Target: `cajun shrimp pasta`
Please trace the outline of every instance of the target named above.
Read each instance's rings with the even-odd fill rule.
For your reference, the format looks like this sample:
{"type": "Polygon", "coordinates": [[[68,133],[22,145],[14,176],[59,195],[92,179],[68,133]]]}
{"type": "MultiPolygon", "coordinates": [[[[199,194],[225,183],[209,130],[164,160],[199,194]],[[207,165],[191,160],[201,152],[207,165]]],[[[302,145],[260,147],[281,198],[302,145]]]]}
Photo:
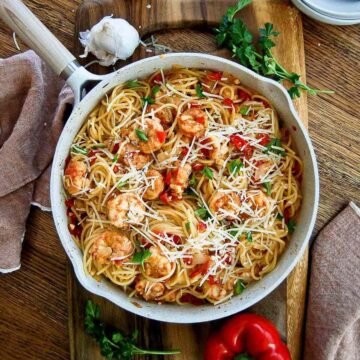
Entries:
{"type": "Polygon", "coordinates": [[[82,251],[85,271],[98,280],[105,277],[121,288],[131,297],[136,296],[149,301],[199,304],[208,303],[217,304],[243,292],[250,283],[257,281],[274,269],[290,238],[295,226],[295,216],[301,204],[301,182],[303,165],[295,151],[288,130],[283,126],[269,100],[242,85],[241,80],[227,73],[185,68],[175,66],[170,71],[159,70],[147,78],[129,81],[114,88],[89,115],[74,140],[65,166],[63,182],[67,197],[66,202],[70,233],[82,251]]]}

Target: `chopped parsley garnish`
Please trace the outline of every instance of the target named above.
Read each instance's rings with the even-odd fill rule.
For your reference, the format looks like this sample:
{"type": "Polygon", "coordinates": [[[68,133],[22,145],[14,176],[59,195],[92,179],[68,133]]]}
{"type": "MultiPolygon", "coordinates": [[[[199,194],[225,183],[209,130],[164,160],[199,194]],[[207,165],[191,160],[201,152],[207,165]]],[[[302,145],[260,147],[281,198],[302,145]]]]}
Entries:
{"type": "Polygon", "coordinates": [[[195,215],[199,217],[203,220],[209,219],[210,215],[207,209],[203,207],[198,209],[194,211],[195,215]]]}
{"type": "Polygon", "coordinates": [[[119,189],[123,188],[126,184],[127,183],[127,179],[126,181],[121,181],[116,187],[119,189]]]}
{"type": "Polygon", "coordinates": [[[160,86],[159,85],[155,85],[152,89],[152,94],[155,95],[160,91],[160,86]]]}
{"type": "Polygon", "coordinates": [[[147,104],[149,105],[150,103],[150,105],[155,104],[155,100],[152,97],[148,96],[143,98],[142,97],[143,105],[144,107],[146,103],[147,104]]]}
{"type": "Polygon", "coordinates": [[[267,196],[268,195],[271,195],[271,186],[270,182],[266,182],[262,184],[266,191],[267,196]]]}
{"type": "Polygon", "coordinates": [[[286,153],[284,149],[278,149],[273,147],[277,147],[280,148],[282,147],[281,142],[279,138],[273,138],[265,147],[264,153],[267,153],[271,151],[271,152],[282,156],[286,156],[286,153]]]}
{"type": "Polygon", "coordinates": [[[137,136],[140,140],[144,142],[148,142],[148,138],[145,133],[141,130],[140,129],[136,129],[135,131],[137,136]]]}
{"type": "Polygon", "coordinates": [[[251,232],[247,232],[246,235],[246,240],[249,242],[253,242],[252,233],[251,232]]]}
{"type": "Polygon", "coordinates": [[[242,282],[241,280],[238,280],[235,285],[235,287],[234,291],[235,295],[239,295],[245,290],[245,286],[242,282]]]}
{"type": "Polygon", "coordinates": [[[230,236],[235,237],[237,237],[239,234],[239,230],[229,230],[228,232],[230,236]]]}
{"type": "Polygon", "coordinates": [[[87,155],[88,154],[88,150],[80,147],[81,146],[74,145],[73,144],[71,148],[73,152],[78,153],[83,155],[87,155]]]}
{"type": "Polygon", "coordinates": [[[115,155],[113,158],[112,162],[115,163],[118,161],[119,156],[120,155],[116,154],[115,155]]]}
{"type": "Polygon", "coordinates": [[[232,161],[227,165],[231,175],[237,175],[240,170],[244,165],[240,159],[236,159],[232,161]]]}
{"type": "Polygon", "coordinates": [[[202,171],[201,169],[201,173],[207,177],[208,179],[212,180],[213,178],[213,170],[210,168],[206,166],[202,171]]]}
{"type": "Polygon", "coordinates": [[[195,176],[193,174],[191,178],[190,177],[189,185],[193,187],[194,186],[196,186],[197,182],[197,180],[195,176]]]}
{"type": "Polygon", "coordinates": [[[132,263],[139,264],[140,264],[142,267],[146,259],[148,259],[152,254],[150,250],[146,249],[143,250],[139,252],[136,252],[133,256],[132,260],[131,261],[132,263]]]}
{"type": "Polygon", "coordinates": [[[202,86],[199,84],[198,83],[195,87],[196,95],[200,98],[204,98],[206,97],[203,92],[202,86]]]}
{"type": "Polygon", "coordinates": [[[185,225],[186,230],[189,231],[190,231],[190,222],[187,222],[185,225]]]}
{"type": "Polygon", "coordinates": [[[184,192],[185,192],[185,194],[192,196],[197,194],[192,190],[192,189],[191,187],[187,187],[184,192]]]}
{"type": "Polygon", "coordinates": [[[131,81],[128,81],[125,83],[125,87],[130,88],[135,88],[143,86],[136,80],[130,80],[131,81]]]}
{"type": "Polygon", "coordinates": [[[94,304],[91,300],[87,300],[85,308],[85,316],[84,325],[86,333],[95,338],[95,339],[99,345],[101,355],[107,359],[118,360],[132,360],[137,355],[155,354],[160,355],[170,355],[179,354],[180,352],[176,350],[172,351],[151,351],[137,347],[138,331],[135,330],[130,336],[124,334],[119,330],[100,321],[100,311],[99,306],[94,304]]]}
{"type": "Polygon", "coordinates": [[[243,106],[240,110],[240,114],[245,115],[247,115],[249,112],[250,107],[246,106],[244,108],[243,106]]]}
{"type": "Polygon", "coordinates": [[[294,219],[290,219],[287,223],[288,230],[291,235],[295,230],[296,226],[296,221],[294,219]]]}

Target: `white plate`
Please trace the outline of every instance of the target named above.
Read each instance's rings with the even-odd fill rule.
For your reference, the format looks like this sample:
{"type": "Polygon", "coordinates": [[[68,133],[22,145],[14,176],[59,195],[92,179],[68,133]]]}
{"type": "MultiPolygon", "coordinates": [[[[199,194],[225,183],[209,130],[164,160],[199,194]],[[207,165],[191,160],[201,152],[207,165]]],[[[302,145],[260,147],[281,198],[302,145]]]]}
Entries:
{"type": "Polygon", "coordinates": [[[349,20],[360,19],[360,1],[356,0],[304,0],[302,1],[316,11],[322,13],[323,15],[345,20],[347,19],[349,20]]]}
{"type": "Polygon", "coordinates": [[[322,14],[316,11],[302,1],[300,0],[292,0],[292,3],[301,11],[308,16],[314,19],[324,23],[335,25],[349,25],[360,24],[360,18],[356,19],[341,19],[322,14]]]}

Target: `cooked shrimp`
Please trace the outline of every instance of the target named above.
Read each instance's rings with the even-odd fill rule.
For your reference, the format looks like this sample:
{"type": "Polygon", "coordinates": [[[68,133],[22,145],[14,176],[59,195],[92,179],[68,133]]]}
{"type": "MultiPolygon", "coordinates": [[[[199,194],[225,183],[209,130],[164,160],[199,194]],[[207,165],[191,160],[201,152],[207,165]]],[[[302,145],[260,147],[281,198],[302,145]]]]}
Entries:
{"type": "Polygon", "coordinates": [[[159,110],[157,110],[161,107],[158,105],[151,105],[147,108],[147,112],[151,114],[153,111],[155,116],[155,117],[159,119],[162,125],[171,125],[174,120],[174,112],[175,108],[165,107],[164,107],[159,110]]]}
{"type": "Polygon", "coordinates": [[[152,278],[160,278],[170,274],[172,269],[172,265],[168,258],[162,254],[161,250],[157,247],[153,246],[149,249],[151,253],[151,256],[145,260],[144,265],[146,275],[152,278]]]}
{"type": "Polygon", "coordinates": [[[121,163],[122,161],[125,165],[130,166],[130,165],[134,166],[137,170],[141,169],[147,164],[151,161],[151,155],[142,153],[137,147],[129,143],[126,143],[121,149],[119,155],[121,163]]]}
{"type": "Polygon", "coordinates": [[[163,140],[162,135],[164,134],[164,130],[158,118],[152,119],[145,119],[144,123],[146,128],[142,129],[148,140],[146,141],[140,140],[139,144],[140,150],[146,154],[153,153],[161,148],[165,140],[165,137],[163,140]]]}
{"type": "Polygon", "coordinates": [[[90,184],[90,180],[86,178],[87,169],[87,165],[84,161],[71,159],[65,170],[64,175],[64,185],[71,196],[89,187],[90,184]]]}
{"type": "Polygon", "coordinates": [[[271,161],[260,161],[262,162],[258,162],[257,167],[254,173],[254,180],[257,181],[261,181],[268,172],[269,170],[272,166],[273,165],[271,161]]]}
{"type": "Polygon", "coordinates": [[[177,117],[177,121],[180,132],[184,135],[190,137],[199,137],[203,136],[207,127],[208,120],[207,119],[207,114],[203,110],[195,108],[192,109],[190,108],[177,117]]]}
{"type": "Polygon", "coordinates": [[[238,194],[234,192],[224,193],[219,191],[215,191],[210,198],[209,202],[209,206],[210,210],[214,213],[219,220],[227,219],[228,220],[234,220],[239,213],[240,212],[239,208],[241,204],[240,198],[238,194]]]}
{"type": "Polygon", "coordinates": [[[184,191],[188,186],[189,180],[192,170],[191,165],[187,163],[183,166],[182,166],[180,162],[176,162],[175,165],[177,167],[176,169],[172,171],[172,174],[169,187],[172,195],[176,196],[177,198],[181,198],[184,191]]]}
{"type": "Polygon", "coordinates": [[[269,199],[265,194],[265,193],[260,190],[252,192],[248,192],[249,200],[247,202],[251,207],[254,211],[259,211],[257,210],[262,209],[259,214],[259,216],[263,216],[262,215],[266,210],[269,205],[269,199]]]}
{"type": "Polygon", "coordinates": [[[134,250],[134,246],[128,237],[115,231],[106,230],[97,237],[94,242],[90,250],[94,261],[100,265],[109,264],[112,260],[117,264],[122,263],[121,262],[132,254],[134,250]]]}
{"type": "Polygon", "coordinates": [[[161,283],[153,282],[143,279],[136,283],[135,289],[139,295],[141,295],[146,301],[150,300],[154,300],[160,297],[164,294],[165,288],[163,284],[161,283]]]}
{"type": "Polygon", "coordinates": [[[214,160],[215,164],[220,166],[223,165],[224,161],[229,150],[228,146],[226,142],[221,142],[221,140],[216,136],[212,135],[207,138],[205,144],[209,144],[208,157],[213,160],[214,160]]]}
{"type": "Polygon", "coordinates": [[[163,192],[164,188],[164,182],[161,173],[156,170],[151,169],[147,171],[145,175],[149,180],[150,185],[146,190],[143,196],[145,200],[153,200],[157,199],[161,192],[163,192]]]}
{"type": "Polygon", "coordinates": [[[131,193],[123,193],[107,201],[108,217],[111,223],[115,226],[119,228],[127,228],[130,223],[141,223],[145,216],[145,206],[135,194],[131,193]]]}

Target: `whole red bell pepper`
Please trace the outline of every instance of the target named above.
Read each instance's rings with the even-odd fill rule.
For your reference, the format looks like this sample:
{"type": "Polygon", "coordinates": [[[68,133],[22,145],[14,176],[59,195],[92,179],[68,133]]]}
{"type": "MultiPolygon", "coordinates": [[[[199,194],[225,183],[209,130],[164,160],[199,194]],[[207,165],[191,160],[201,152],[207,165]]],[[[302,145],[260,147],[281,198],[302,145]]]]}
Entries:
{"type": "Polygon", "coordinates": [[[206,345],[204,357],[205,360],[233,360],[237,359],[271,360],[292,360],[287,346],[282,341],[278,332],[274,325],[264,317],[254,314],[240,314],[229,319],[224,325],[219,332],[211,335],[208,340],[206,345]]]}

